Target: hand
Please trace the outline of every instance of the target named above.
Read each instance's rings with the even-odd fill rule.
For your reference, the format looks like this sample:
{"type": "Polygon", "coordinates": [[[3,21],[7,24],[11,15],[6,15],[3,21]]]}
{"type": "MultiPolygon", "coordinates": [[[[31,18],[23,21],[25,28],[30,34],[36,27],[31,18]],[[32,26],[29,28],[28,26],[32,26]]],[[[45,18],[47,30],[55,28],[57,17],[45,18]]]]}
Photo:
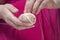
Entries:
{"type": "Polygon", "coordinates": [[[41,9],[46,8],[50,9],[55,8],[60,8],[60,4],[59,6],[60,1],[58,0],[27,0],[26,3],[25,7],[24,12],[28,12],[26,13],[30,12],[28,13],[32,12],[34,14],[38,14],[39,13],[41,9]]]}
{"type": "Polygon", "coordinates": [[[14,5],[8,4],[4,4],[6,5],[0,5],[0,17],[4,20],[6,20],[4,21],[13,27],[19,30],[28,29],[28,28],[32,28],[33,27],[29,27],[29,26],[22,23],[18,18],[13,15],[13,13],[18,12],[18,9],[13,6],[14,5]]]}
{"type": "Polygon", "coordinates": [[[25,13],[29,13],[32,12],[33,14],[37,13],[40,5],[43,0],[27,0],[26,3],[24,11],[25,13]]]}
{"type": "Polygon", "coordinates": [[[53,0],[57,7],[58,8],[60,8],[60,0],[53,0]]]}

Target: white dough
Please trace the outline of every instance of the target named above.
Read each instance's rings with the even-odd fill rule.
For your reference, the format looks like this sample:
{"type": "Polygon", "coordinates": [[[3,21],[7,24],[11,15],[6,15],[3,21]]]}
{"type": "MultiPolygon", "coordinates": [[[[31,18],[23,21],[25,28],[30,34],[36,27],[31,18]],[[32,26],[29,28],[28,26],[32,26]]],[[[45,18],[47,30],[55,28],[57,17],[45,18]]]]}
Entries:
{"type": "Polygon", "coordinates": [[[26,25],[31,25],[35,24],[36,20],[36,18],[34,14],[30,13],[23,13],[25,14],[21,14],[19,18],[21,22],[28,24],[26,25]]]}

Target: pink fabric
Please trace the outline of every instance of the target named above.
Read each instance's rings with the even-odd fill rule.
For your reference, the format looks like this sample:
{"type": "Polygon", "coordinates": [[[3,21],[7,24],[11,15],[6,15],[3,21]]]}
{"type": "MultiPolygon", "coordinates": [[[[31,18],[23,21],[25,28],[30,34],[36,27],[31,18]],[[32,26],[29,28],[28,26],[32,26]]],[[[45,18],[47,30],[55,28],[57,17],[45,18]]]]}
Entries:
{"type": "MultiPolygon", "coordinates": [[[[59,15],[60,12],[56,9],[42,9],[40,13],[37,15],[36,16],[37,20],[34,28],[32,28],[24,30],[19,31],[21,30],[17,30],[13,28],[7,24],[6,25],[0,24],[0,40],[60,40],[59,37],[59,33],[60,33],[58,29],[58,27],[60,27],[59,25],[60,23],[59,19],[60,21],[58,13],[59,15]],[[57,15],[58,15],[58,16],[57,17],[57,15]]],[[[23,14],[24,7],[26,0],[19,0],[15,2],[14,1],[15,0],[10,1],[9,3],[13,5],[20,10],[19,11],[19,12],[14,14],[17,18],[22,12],[23,14]]],[[[5,21],[1,20],[0,21],[2,23],[5,21]]]]}

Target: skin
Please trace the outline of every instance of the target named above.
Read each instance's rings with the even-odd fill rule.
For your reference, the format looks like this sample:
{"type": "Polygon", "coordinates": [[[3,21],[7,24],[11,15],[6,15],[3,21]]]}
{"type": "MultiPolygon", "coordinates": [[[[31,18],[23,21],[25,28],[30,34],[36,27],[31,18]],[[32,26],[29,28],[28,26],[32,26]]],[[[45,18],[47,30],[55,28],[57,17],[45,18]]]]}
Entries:
{"type": "Polygon", "coordinates": [[[38,14],[39,13],[41,9],[45,8],[52,9],[56,8],[60,8],[60,0],[26,0],[26,4],[25,7],[24,12],[28,12],[26,13],[31,12],[34,14],[38,14]]]}
{"type": "Polygon", "coordinates": [[[0,18],[2,19],[7,23],[14,28],[18,29],[19,30],[28,29],[28,28],[32,28],[33,26],[31,24],[31,27],[28,25],[23,23],[19,20],[20,19],[16,17],[12,14],[18,12],[18,9],[13,6],[14,5],[8,4],[4,4],[6,5],[0,5],[0,18]]]}
{"type": "MultiPolygon", "coordinates": [[[[21,30],[31,28],[35,26],[28,27],[28,25],[26,25],[19,20],[19,18],[17,18],[12,14],[18,12],[18,9],[12,5],[10,4],[6,4],[4,5],[0,5],[0,18],[4,20],[5,20],[5,22],[17,29],[21,30]],[[4,10],[3,11],[3,9],[4,9],[4,10]]],[[[55,8],[60,8],[60,3],[59,5],[60,1],[60,0],[26,0],[26,5],[25,6],[24,13],[31,13],[32,12],[34,14],[38,14],[42,8],[50,8],[48,9],[55,8]]],[[[0,1],[1,1],[0,4],[3,4],[5,2],[1,0],[0,1]]]]}

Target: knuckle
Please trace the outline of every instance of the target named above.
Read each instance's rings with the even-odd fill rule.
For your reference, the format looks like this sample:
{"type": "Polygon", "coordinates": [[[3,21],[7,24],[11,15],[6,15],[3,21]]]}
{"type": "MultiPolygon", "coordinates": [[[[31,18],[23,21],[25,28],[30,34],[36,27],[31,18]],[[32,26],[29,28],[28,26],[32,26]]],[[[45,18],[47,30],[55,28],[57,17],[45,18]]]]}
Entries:
{"type": "Polygon", "coordinates": [[[33,10],[36,10],[36,7],[33,7],[33,10]]]}
{"type": "Polygon", "coordinates": [[[44,1],[42,0],[35,0],[38,2],[44,1]]]}
{"type": "Polygon", "coordinates": [[[28,0],[26,1],[30,1],[32,0],[28,0]]]}

